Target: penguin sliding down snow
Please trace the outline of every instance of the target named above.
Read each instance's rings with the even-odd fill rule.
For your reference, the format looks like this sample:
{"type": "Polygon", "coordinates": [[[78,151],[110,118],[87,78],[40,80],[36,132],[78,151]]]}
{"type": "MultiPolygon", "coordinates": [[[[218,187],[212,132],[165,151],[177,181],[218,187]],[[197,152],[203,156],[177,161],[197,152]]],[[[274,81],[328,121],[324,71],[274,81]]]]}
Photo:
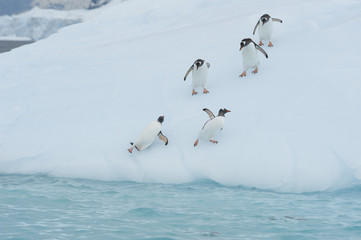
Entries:
{"type": "Polygon", "coordinates": [[[258,26],[258,30],[259,40],[260,40],[259,45],[261,46],[263,45],[262,40],[268,40],[269,42],[268,47],[273,47],[272,41],[273,27],[273,22],[276,21],[282,23],[282,20],[277,18],[272,18],[267,14],[263,14],[255,26],[253,33],[254,36],[255,34],[255,32],[258,26]],[[261,25],[259,24],[262,23],[261,25]]]}
{"type": "Polygon", "coordinates": [[[258,50],[264,54],[267,59],[269,57],[268,56],[266,52],[250,38],[246,38],[241,41],[240,46],[240,51],[243,50],[242,52],[243,66],[244,70],[240,76],[241,77],[246,76],[246,71],[250,68],[255,68],[255,70],[251,72],[253,73],[257,73],[258,71],[259,62],[258,55],[256,50],[258,50]]]}
{"type": "Polygon", "coordinates": [[[193,63],[193,64],[188,70],[184,78],[184,82],[189,74],[192,70],[192,86],[193,90],[192,91],[192,95],[196,95],[197,93],[194,88],[201,87],[203,88],[203,93],[205,93],[206,94],[210,92],[206,89],[207,78],[208,74],[208,68],[210,67],[210,63],[204,61],[206,60],[198,59],[193,63]]]}
{"type": "Polygon", "coordinates": [[[167,145],[168,141],[167,137],[162,134],[161,130],[162,124],[164,120],[164,116],[160,116],[157,121],[154,121],[150,123],[149,124],[142,132],[140,136],[137,138],[135,142],[131,142],[132,147],[127,150],[131,153],[132,153],[134,147],[139,151],[145,150],[146,149],[153,143],[157,136],[167,145]]]}
{"type": "Polygon", "coordinates": [[[222,130],[224,123],[225,115],[227,112],[231,112],[231,111],[224,108],[219,110],[218,116],[215,117],[213,113],[208,109],[204,107],[203,111],[207,113],[210,118],[204,125],[199,135],[198,139],[194,142],[194,147],[198,145],[199,141],[199,139],[204,139],[208,140],[213,143],[218,143],[218,141],[214,140],[213,139],[213,138],[219,130],[222,130]]]}

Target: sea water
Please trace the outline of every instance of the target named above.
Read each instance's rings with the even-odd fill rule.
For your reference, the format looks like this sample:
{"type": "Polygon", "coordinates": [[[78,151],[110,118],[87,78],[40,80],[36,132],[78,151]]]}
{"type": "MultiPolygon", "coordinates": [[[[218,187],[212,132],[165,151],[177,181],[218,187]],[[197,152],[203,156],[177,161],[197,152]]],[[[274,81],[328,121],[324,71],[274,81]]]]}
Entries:
{"type": "Polygon", "coordinates": [[[16,41],[8,40],[10,41],[4,40],[0,40],[0,53],[6,52],[18,47],[28,44],[33,43],[33,41],[16,41]]]}
{"type": "Polygon", "coordinates": [[[51,177],[43,175],[30,175],[0,174],[0,239],[169,239],[361,239],[361,186],[357,185],[350,188],[338,190],[297,194],[289,193],[280,193],[248,188],[223,186],[211,181],[207,181],[176,185],[127,182],[115,182],[51,177]]]}

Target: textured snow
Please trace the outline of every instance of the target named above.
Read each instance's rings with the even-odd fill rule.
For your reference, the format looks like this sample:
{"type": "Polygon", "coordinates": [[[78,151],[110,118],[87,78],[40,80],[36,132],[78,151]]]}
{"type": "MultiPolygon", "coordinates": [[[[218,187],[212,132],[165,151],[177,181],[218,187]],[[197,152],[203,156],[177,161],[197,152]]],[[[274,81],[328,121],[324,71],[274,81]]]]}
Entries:
{"type": "Polygon", "coordinates": [[[359,69],[361,31],[356,31],[361,23],[361,2],[349,0],[291,1],[186,0],[132,0],[123,2],[114,0],[81,23],[67,27],[43,40],[0,55],[0,171],[8,173],[45,174],[64,177],[168,183],[182,183],[208,179],[227,185],[236,185],[291,192],[319,191],[338,188],[360,183],[361,175],[361,85],[359,69]],[[274,23],[273,48],[264,47],[270,59],[260,56],[259,72],[254,76],[249,70],[245,79],[237,77],[243,71],[239,42],[247,36],[259,40],[251,34],[258,19],[264,12],[281,19],[283,23],[274,23]],[[159,139],[146,151],[129,154],[127,150],[144,127],[161,115],[165,115],[162,132],[170,139],[167,147],[159,139]],[[218,145],[203,141],[194,149],[193,144],[208,116],[201,110],[205,107],[215,112],[224,107],[233,111],[226,115],[224,129],[217,135],[218,145]],[[191,95],[191,78],[184,82],[182,77],[196,58],[203,58],[211,64],[208,76],[208,94],[191,95]]]}

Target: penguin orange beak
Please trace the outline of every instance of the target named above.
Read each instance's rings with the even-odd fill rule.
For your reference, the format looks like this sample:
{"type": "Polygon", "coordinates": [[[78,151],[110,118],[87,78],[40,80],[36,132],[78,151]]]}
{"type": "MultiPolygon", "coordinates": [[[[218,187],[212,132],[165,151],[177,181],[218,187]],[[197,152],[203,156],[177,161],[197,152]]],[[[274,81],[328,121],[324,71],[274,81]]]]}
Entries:
{"type": "Polygon", "coordinates": [[[232,112],[230,110],[226,110],[226,112],[232,112]]]}
{"type": "Polygon", "coordinates": [[[241,51],[243,47],[241,47],[239,51],[241,51]]]}

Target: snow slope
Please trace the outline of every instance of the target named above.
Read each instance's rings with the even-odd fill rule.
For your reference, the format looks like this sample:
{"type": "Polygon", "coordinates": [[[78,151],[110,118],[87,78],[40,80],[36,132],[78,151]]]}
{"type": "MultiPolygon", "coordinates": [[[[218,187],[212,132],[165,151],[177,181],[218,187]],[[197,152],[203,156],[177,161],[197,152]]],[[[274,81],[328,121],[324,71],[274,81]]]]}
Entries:
{"type": "Polygon", "coordinates": [[[361,115],[360,48],[361,33],[356,31],[361,23],[361,2],[349,0],[292,1],[186,0],[133,0],[124,2],[113,1],[84,22],[64,28],[46,39],[0,55],[0,171],[8,173],[45,174],[66,177],[147,182],[180,183],[209,179],[227,185],[236,185],[291,192],[319,191],[359,184],[361,177],[361,115]],[[282,19],[284,24],[275,23],[274,48],[265,47],[269,60],[259,54],[261,65],[256,76],[249,72],[246,78],[238,78],[243,69],[239,43],[242,38],[252,37],[252,30],[259,17],[264,13],[282,19]],[[127,153],[129,142],[134,140],[145,126],[161,115],[166,115],[162,132],[170,139],[167,147],[159,140],[144,152],[127,153]],[[195,149],[192,145],[208,116],[202,110],[205,106],[215,112],[224,107],[233,111],[227,115],[224,128],[217,137],[218,145],[202,141],[195,149]],[[196,58],[206,59],[211,65],[209,72],[208,95],[191,96],[191,78],[183,81],[184,74],[196,58]]]}

